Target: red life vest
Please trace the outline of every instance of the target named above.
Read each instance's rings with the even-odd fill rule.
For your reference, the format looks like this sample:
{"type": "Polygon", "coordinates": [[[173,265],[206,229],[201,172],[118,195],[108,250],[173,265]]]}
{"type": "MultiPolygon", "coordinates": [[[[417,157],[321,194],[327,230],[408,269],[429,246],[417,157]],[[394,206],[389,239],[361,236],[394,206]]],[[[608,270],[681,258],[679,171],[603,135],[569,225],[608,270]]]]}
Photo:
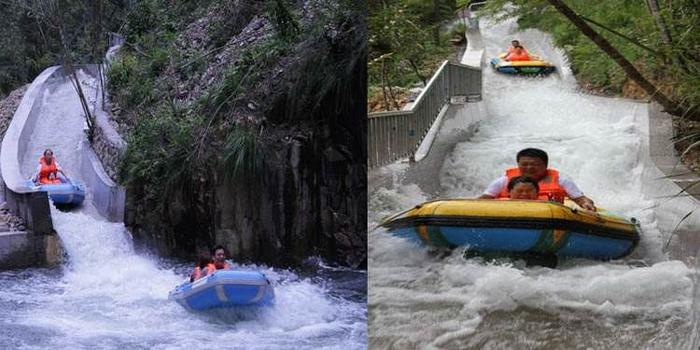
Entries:
{"type": "MultiPolygon", "coordinates": [[[[559,185],[559,173],[557,170],[548,168],[546,176],[538,181],[539,190],[538,195],[538,199],[543,200],[548,200],[563,203],[567,195],[566,191],[559,185]]],[[[511,168],[506,170],[507,184],[515,177],[521,176],[520,168],[511,168]]],[[[496,198],[509,198],[509,192],[506,184],[496,198]]]]}
{"type": "Polygon", "coordinates": [[[39,182],[42,184],[54,184],[61,183],[60,179],[58,179],[57,174],[57,169],[55,157],[51,163],[52,164],[47,164],[44,155],[39,160],[41,166],[39,174],[39,182]],[[52,179],[48,178],[53,175],[52,179]]]}

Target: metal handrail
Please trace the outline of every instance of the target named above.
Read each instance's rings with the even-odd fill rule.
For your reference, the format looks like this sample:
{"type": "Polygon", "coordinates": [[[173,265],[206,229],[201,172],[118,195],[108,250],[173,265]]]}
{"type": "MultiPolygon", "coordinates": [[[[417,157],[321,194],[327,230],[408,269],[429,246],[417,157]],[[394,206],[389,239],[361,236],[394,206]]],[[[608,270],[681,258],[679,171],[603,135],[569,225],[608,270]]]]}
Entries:
{"type": "Polygon", "coordinates": [[[473,11],[473,7],[482,6],[486,4],[488,2],[484,1],[477,1],[479,2],[474,2],[468,5],[468,9],[470,13],[473,11]]]}
{"type": "Polygon", "coordinates": [[[443,106],[450,102],[451,97],[462,96],[469,101],[476,101],[481,100],[481,73],[480,69],[448,61],[444,61],[415,101],[411,109],[402,111],[375,112],[368,115],[368,168],[386,165],[399,159],[412,156],[434,122],[443,106]]]}

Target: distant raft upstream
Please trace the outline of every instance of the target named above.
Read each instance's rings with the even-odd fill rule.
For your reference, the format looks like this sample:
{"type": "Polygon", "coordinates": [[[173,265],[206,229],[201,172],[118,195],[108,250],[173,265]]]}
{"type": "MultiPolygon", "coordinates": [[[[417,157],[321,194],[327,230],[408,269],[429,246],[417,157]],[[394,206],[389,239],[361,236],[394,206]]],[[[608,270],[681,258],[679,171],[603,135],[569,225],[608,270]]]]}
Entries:
{"type": "Polygon", "coordinates": [[[583,258],[602,260],[619,259],[631,253],[640,240],[640,230],[635,218],[629,220],[615,215],[604,210],[593,212],[577,208],[573,203],[560,204],[555,202],[519,200],[446,199],[427,202],[390,218],[382,224],[392,234],[418,240],[430,245],[454,248],[460,246],[467,246],[469,250],[477,253],[528,254],[583,258]]]}
{"type": "Polygon", "coordinates": [[[553,72],[557,69],[553,64],[535,55],[530,55],[534,60],[522,61],[507,61],[503,59],[506,54],[504,53],[495,58],[491,59],[491,66],[497,71],[501,73],[508,74],[537,75],[545,75],[553,72]]]}

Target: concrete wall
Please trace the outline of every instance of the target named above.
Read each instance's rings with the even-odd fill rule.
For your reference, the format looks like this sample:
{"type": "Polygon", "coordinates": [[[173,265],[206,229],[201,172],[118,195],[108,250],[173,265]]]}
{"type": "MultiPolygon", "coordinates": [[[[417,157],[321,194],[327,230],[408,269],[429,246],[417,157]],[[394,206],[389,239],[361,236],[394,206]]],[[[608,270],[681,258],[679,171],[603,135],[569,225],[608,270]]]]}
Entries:
{"type": "Polygon", "coordinates": [[[98,157],[91,147],[87,140],[83,140],[80,145],[81,159],[81,164],[80,169],[82,177],[92,195],[93,204],[100,214],[109,221],[116,222],[121,222],[124,218],[125,192],[124,188],[115,184],[105,172],[98,157]]]}
{"type": "MultiPolygon", "coordinates": [[[[93,204],[101,215],[108,220],[114,222],[121,222],[124,218],[125,196],[125,189],[115,183],[112,179],[116,178],[116,172],[120,161],[126,149],[126,143],[121,137],[109,121],[109,114],[102,107],[110,105],[102,98],[107,96],[102,92],[102,86],[98,83],[93,103],[91,107],[95,117],[95,131],[92,148],[86,138],[80,144],[81,158],[81,175],[92,196],[93,204]]],[[[98,71],[98,65],[89,65],[87,71],[99,81],[102,71],[98,71]]]]}
{"type": "Polygon", "coordinates": [[[481,68],[485,51],[484,46],[479,27],[478,19],[474,17],[466,18],[468,25],[465,34],[467,42],[467,48],[460,62],[462,64],[477,68],[481,68]]]}
{"type": "Polygon", "coordinates": [[[42,265],[50,265],[60,262],[62,255],[58,238],[53,228],[47,193],[43,192],[35,192],[24,184],[26,180],[21,173],[20,162],[21,156],[24,152],[39,114],[40,104],[44,94],[46,82],[59,71],[59,67],[51,67],[42,72],[29,87],[15,113],[2,142],[2,147],[0,151],[0,169],[4,182],[3,189],[8,208],[17,215],[25,220],[27,232],[11,232],[0,235],[0,268],[6,269],[42,265]]]}
{"type": "MultiPolygon", "coordinates": [[[[57,264],[61,262],[63,254],[58,236],[53,228],[47,192],[36,192],[25,184],[26,180],[21,173],[20,161],[31,138],[34,127],[40,115],[41,103],[49,81],[66,79],[65,71],[58,65],[46,69],[32,82],[16,111],[5,135],[0,152],[0,170],[4,182],[3,189],[8,208],[18,216],[25,220],[27,232],[9,232],[0,234],[0,269],[17,268],[57,264]]],[[[92,196],[93,203],[100,214],[110,221],[122,221],[124,214],[124,189],[116,185],[105,172],[99,159],[86,140],[81,143],[81,175],[92,196]]],[[[102,120],[96,123],[100,129],[102,144],[117,145],[113,147],[125,147],[125,143],[111,127],[106,119],[106,114],[102,109],[101,91],[97,91],[92,108],[100,112],[102,120]]],[[[97,65],[79,67],[94,77],[98,77],[97,65]]]]}
{"type": "Polygon", "coordinates": [[[649,152],[651,163],[655,165],[644,169],[643,178],[643,191],[651,196],[660,197],[658,201],[657,220],[660,226],[676,228],[669,240],[666,250],[672,258],[682,260],[690,264],[700,264],[700,190],[699,185],[683,190],[695,182],[700,182],[700,177],[689,170],[681,162],[671,140],[674,135],[671,115],[663,112],[661,106],[653,102],[649,106],[648,132],[649,152]],[[691,212],[683,221],[679,219],[691,212]]]}

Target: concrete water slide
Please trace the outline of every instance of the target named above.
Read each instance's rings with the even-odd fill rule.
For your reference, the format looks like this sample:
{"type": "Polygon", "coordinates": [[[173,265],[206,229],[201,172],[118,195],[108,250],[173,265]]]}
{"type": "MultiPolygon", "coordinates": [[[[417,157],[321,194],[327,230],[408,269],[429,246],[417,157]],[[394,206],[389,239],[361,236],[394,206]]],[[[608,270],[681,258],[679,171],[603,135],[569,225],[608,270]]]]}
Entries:
{"type": "MultiPolygon", "coordinates": [[[[46,148],[51,148],[62,166],[70,177],[85,183],[87,190],[86,200],[81,208],[76,209],[87,213],[99,219],[111,221],[123,221],[124,190],[115,184],[107,175],[86,137],[85,129],[86,123],[82,108],[73,84],[61,66],[54,66],[43,71],[30,85],[15,113],[3,140],[0,152],[0,172],[2,176],[5,199],[8,207],[26,222],[27,231],[0,234],[0,268],[14,268],[59,263],[61,255],[60,243],[53,228],[47,194],[27,187],[26,182],[35,172],[41,155],[46,148]]],[[[120,145],[125,144],[109,124],[106,114],[102,109],[102,94],[97,65],[78,66],[78,77],[91,110],[96,117],[99,141],[120,145]]]]}
{"type": "MultiPolygon", "coordinates": [[[[696,186],[684,191],[688,185],[700,179],[681,164],[670,140],[673,135],[670,115],[663,113],[657,104],[633,100],[590,96],[594,100],[596,105],[611,111],[619,111],[618,116],[632,111],[638,128],[641,132],[643,140],[639,154],[642,159],[638,159],[639,164],[643,164],[642,191],[652,197],[659,198],[656,210],[658,223],[663,227],[677,227],[677,236],[681,239],[674,238],[672,245],[676,246],[674,255],[678,258],[694,257],[700,247],[700,240],[694,238],[700,227],[700,213],[692,214],[682,222],[678,222],[679,213],[686,213],[700,207],[700,186],[696,186]],[[677,198],[662,199],[680,194],[677,198]]],[[[417,185],[426,198],[445,197],[444,187],[440,182],[444,163],[459,143],[469,140],[479,128],[480,122],[489,118],[485,100],[467,103],[450,103],[438,117],[406,166],[391,166],[372,169],[369,174],[369,191],[373,192],[380,188],[390,188],[407,185],[417,185]]],[[[460,63],[471,67],[483,69],[485,48],[477,18],[471,17],[466,32],[468,46],[460,63]]]]}

